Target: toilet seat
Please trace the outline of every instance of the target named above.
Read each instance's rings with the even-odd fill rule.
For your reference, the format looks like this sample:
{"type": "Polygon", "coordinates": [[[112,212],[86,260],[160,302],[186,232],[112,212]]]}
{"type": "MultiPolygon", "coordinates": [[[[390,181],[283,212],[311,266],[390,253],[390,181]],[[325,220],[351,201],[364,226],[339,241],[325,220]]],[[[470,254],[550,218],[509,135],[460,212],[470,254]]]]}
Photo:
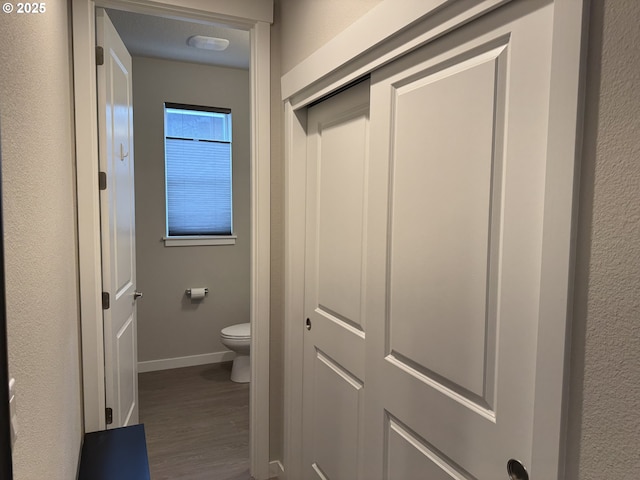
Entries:
{"type": "Polygon", "coordinates": [[[221,337],[231,339],[238,340],[243,339],[250,340],[250,323],[244,323],[228,326],[221,330],[221,337]]]}

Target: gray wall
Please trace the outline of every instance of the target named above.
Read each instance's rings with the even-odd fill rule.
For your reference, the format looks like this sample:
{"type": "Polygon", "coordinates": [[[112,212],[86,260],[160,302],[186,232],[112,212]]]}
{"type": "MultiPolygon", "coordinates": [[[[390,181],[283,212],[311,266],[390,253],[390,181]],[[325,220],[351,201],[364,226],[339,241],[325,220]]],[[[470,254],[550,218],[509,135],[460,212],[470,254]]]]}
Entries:
{"type": "Polygon", "coordinates": [[[582,166],[571,375],[571,410],[567,480],[639,479],[640,459],[640,118],[637,114],[640,110],[640,3],[636,0],[592,1],[589,42],[584,152],[582,166]]]}
{"type": "Polygon", "coordinates": [[[79,348],[79,331],[73,128],[70,63],[70,41],[67,2],[47,2],[46,14],[0,14],[0,110],[6,267],[9,364],[10,374],[16,378],[17,393],[18,437],[13,458],[15,480],[49,479],[64,480],[75,478],[82,436],[82,407],[79,348]]]}
{"type": "Polygon", "coordinates": [[[212,67],[188,63],[137,57],[133,59],[134,135],[136,190],[136,227],[137,283],[144,296],[138,303],[138,357],[141,362],[226,351],[219,341],[219,332],[225,326],[249,321],[250,297],[250,199],[249,75],[247,70],[212,67]],[[212,246],[166,247],[162,239],[165,232],[164,134],[164,105],[165,101],[177,103],[231,108],[233,125],[233,183],[234,233],[238,236],[236,245],[212,246]],[[202,302],[193,302],[184,295],[188,287],[208,287],[210,292],[202,302]]]}

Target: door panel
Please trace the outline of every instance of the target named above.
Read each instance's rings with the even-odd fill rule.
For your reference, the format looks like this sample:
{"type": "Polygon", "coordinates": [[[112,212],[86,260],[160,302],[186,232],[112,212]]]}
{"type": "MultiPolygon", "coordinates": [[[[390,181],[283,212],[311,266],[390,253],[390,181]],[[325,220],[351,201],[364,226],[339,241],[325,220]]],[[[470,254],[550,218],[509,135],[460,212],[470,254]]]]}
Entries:
{"type": "Polygon", "coordinates": [[[387,416],[385,449],[386,453],[386,459],[385,478],[392,479],[402,479],[457,480],[466,480],[474,478],[444,457],[432,446],[405,425],[390,416],[387,416]]]}
{"type": "Polygon", "coordinates": [[[429,478],[492,479],[506,478],[506,462],[512,457],[530,465],[541,257],[542,222],[548,110],[552,5],[535,1],[512,3],[373,73],[371,81],[371,144],[365,316],[367,320],[365,409],[366,427],[366,478],[429,478]]]}
{"type": "Polygon", "coordinates": [[[361,313],[362,269],[362,256],[364,193],[364,172],[366,165],[366,152],[362,151],[367,141],[366,137],[367,119],[362,112],[354,112],[352,116],[336,120],[335,124],[328,122],[322,123],[317,153],[320,159],[318,166],[319,183],[318,181],[317,224],[318,308],[363,331],[361,313]]]}
{"type": "Polygon", "coordinates": [[[130,316],[116,335],[115,356],[117,376],[116,395],[118,406],[117,411],[121,420],[122,425],[137,423],[134,416],[134,408],[137,412],[137,368],[134,367],[137,365],[135,326],[134,316],[130,316]]]}
{"type": "Polygon", "coordinates": [[[305,301],[305,311],[310,327],[305,333],[303,394],[305,403],[303,424],[304,436],[303,454],[304,478],[312,479],[353,480],[361,477],[363,396],[365,377],[365,324],[361,312],[366,287],[364,270],[367,189],[365,180],[368,167],[368,83],[363,83],[309,109],[308,122],[307,199],[305,301]]]}
{"type": "Polygon", "coordinates": [[[105,376],[106,406],[113,409],[113,423],[108,427],[113,428],[138,423],[136,310],[134,293],[136,286],[135,263],[135,214],[133,144],[131,58],[104,10],[96,9],[96,40],[104,50],[104,65],[97,67],[98,89],[100,157],[100,170],[106,173],[108,187],[100,193],[101,220],[103,291],[110,294],[110,307],[104,310],[105,376]]]}
{"type": "Polygon", "coordinates": [[[500,197],[492,194],[492,184],[502,159],[493,159],[495,136],[503,131],[504,119],[496,114],[496,96],[504,97],[504,86],[497,90],[498,59],[505,56],[505,47],[499,47],[395,87],[395,149],[393,158],[389,242],[389,353],[398,361],[439,383],[486,406],[485,390],[491,396],[492,375],[487,378],[487,365],[494,371],[495,353],[486,348],[494,343],[495,315],[487,309],[488,299],[496,295],[489,287],[491,258],[489,250],[491,240],[498,241],[492,235],[491,223],[500,219],[491,215],[492,201],[499,214],[500,197]]]}
{"type": "Polygon", "coordinates": [[[362,393],[363,385],[361,381],[332,359],[316,349],[314,369],[314,399],[317,401],[313,421],[313,460],[312,467],[317,478],[336,479],[358,479],[358,470],[359,420],[363,398],[362,393]]]}

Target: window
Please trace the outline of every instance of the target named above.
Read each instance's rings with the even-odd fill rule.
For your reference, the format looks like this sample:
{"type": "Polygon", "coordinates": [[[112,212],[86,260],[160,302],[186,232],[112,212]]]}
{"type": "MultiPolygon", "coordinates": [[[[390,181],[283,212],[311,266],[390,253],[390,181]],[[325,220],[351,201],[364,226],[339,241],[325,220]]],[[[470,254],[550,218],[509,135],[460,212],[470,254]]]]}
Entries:
{"type": "Polygon", "coordinates": [[[165,103],[165,164],[166,198],[166,230],[165,245],[172,246],[202,244],[235,244],[232,220],[232,154],[231,111],[226,109],[165,103]]]}

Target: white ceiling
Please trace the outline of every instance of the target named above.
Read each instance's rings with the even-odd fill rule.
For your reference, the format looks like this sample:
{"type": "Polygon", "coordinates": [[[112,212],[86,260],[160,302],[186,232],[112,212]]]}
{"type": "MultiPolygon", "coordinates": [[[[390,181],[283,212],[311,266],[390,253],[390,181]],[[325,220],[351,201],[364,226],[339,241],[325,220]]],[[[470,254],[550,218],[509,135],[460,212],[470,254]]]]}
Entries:
{"type": "Polygon", "coordinates": [[[249,32],[236,29],[222,27],[218,25],[205,24],[194,21],[185,21],[108,9],[108,15],[132,56],[142,56],[245,69],[249,68],[250,54],[249,32]],[[187,39],[194,35],[202,35],[229,39],[229,45],[227,49],[221,52],[194,48],[187,45],[187,39]]]}

